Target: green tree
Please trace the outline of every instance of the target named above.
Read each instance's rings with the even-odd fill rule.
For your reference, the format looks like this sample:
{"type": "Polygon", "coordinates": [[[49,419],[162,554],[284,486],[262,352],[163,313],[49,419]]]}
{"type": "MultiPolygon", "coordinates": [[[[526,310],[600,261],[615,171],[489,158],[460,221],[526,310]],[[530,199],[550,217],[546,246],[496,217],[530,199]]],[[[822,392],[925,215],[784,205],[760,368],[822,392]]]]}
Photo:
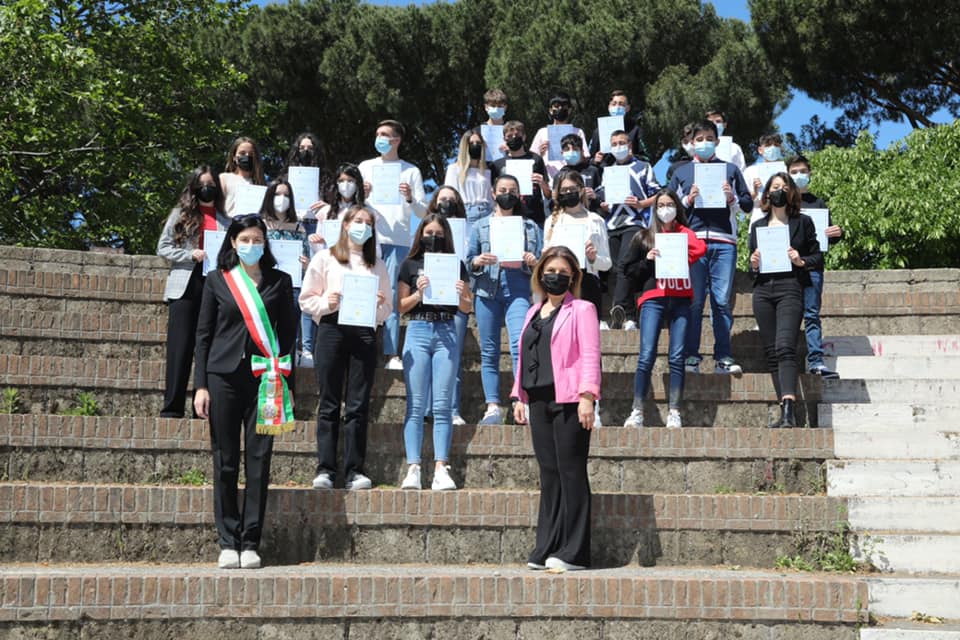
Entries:
{"type": "Polygon", "coordinates": [[[217,28],[238,11],[236,4],[207,0],[176,0],[95,2],[91,0],[16,0],[0,6],[0,63],[6,71],[0,81],[0,195],[13,208],[0,222],[0,243],[80,248],[94,244],[122,245],[127,251],[153,253],[162,222],[174,203],[186,172],[199,162],[222,158],[225,128],[215,116],[224,97],[240,84],[241,74],[220,59],[201,56],[194,43],[198,33],[217,28]]]}

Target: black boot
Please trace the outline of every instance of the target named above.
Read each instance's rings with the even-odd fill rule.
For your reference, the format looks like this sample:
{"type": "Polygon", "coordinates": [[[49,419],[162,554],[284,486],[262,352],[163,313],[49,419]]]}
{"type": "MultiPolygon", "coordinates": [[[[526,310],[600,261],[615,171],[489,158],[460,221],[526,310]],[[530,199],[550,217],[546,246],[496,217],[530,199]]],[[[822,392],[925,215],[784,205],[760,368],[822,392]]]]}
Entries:
{"type": "Polygon", "coordinates": [[[795,411],[795,399],[784,398],[781,403],[781,417],[779,422],[774,426],[778,428],[792,428],[797,426],[795,411]]]}

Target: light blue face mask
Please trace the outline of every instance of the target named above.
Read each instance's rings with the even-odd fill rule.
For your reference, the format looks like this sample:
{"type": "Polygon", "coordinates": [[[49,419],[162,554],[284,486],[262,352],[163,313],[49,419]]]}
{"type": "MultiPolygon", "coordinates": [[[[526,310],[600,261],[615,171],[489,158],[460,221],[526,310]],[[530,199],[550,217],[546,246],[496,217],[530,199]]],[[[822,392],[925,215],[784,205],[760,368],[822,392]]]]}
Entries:
{"type": "Polygon", "coordinates": [[[612,107],[608,107],[608,112],[610,116],[622,116],[626,115],[626,106],[614,106],[612,107]]]}
{"type": "Polygon", "coordinates": [[[713,157],[715,153],[716,144],[712,141],[703,141],[694,143],[694,153],[701,161],[706,161],[713,157]]]}
{"type": "Polygon", "coordinates": [[[372,229],[370,225],[362,222],[352,222],[348,228],[348,235],[356,244],[361,245],[365,244],[368,239],[372,236],[372,229]]]}
{"type": "Polygon", "coordinates": [[[384,136],[377,136],[375,142],[375,147],[377,151],[381,154],[386,154],[392,149],[391,138],[384,136]]]}
{"type": "Polygon", "coordinates": [[[778,146],[768,146],[764,148],[763,155],[764,159],[768,162],[774,162],[779,161],[783,159],[783,154],[782,149],[778,146]]]}
{"type": "Polygon", "coordinates": [[[568,151],[562,151],[562,156],[565,162],[569,165],[575,165],[579,163],[581,159],[581,155],[580,151],[574,150],[568,151]]]}
{"type": "Polygon", "coordinates": [[[498,107],[486,107],[486,111],[490,119],[497,120],[502,119],[505,113],[505,108],[497,106],[498,107]]]}
{"type": "Polygon", "coordinates": [[[252,266],[258,264],[264,253],[264,244],[237,244],[236,249],[237,255],[241,262],[248,266],[252,266]]]}
{"type": "Polygon", "coordinates": [[[717,133],[718,137],[722,135],[724,131],[725,127],[723,123],[714,123],[717,129],[717,133]]]}
{"type": "Polygon", "coordinates": [[[629,156],[630,150],[628,145],[619,145],[617,146],[611,146],[611,152],[615,159],[619,162],[624,160],[629,156]]]}
{"type": "Polygon", "coordinates": [[[804,189],[809,185],[810,179],[810,174],[803,172],[796,173],[792,173],[790,174],[796,185],[800,189],[804,189]]]}

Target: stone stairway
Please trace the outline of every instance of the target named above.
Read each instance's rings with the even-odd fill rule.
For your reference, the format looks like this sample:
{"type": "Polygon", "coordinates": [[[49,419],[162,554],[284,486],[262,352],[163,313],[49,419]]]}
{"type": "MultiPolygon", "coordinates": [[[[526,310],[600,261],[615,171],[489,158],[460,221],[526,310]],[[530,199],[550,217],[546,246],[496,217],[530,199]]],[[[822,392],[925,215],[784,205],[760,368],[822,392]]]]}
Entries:
{"type": "MultiPolygon", "coordinates": [[[[958,578],[909,575],[903,568],[888,576],[775,570],[776,559],[797,554],[805,536],[830,536],[847,518],[858,533],[890,532],[865,524],[871,511],[886,521],[884,502],[867,493],[835,490],[858,459],[881,465],[882,457],[840,455],[844,443],[895,441],[902,436],[856,417],[878,410],[891,426],[908,414],[901,408],[869,405],[871,399],[899,400],[933,385],[949,394],[949,377],[916,376],[910,383],[860,374],[880,343],[886,357],[924,357],[922,371],[941,371],[935,344],[956,344],[960,329],[960,275],[955,271],[829,273],[823,324],[844,380],[835,383],[802,376],[803,409],[814,429],[770,430],[763,428],[777,408],[768,375],[763,372],[746,279],[738,281],[733,342],[744,376],[689,375],[683,430],[602,428],[593,435],[590,470],[594,493],[593,552],[596,569],[561,576],[528,572],[522,565],[533,539],[537,501],[537,471],[526,429],[512,425],[457,427],[452,450],[453,474],[463,488],[451,493],[401,491],[404,390],[400,372],[378,371],[367,460],[376,486],[371,492],[317,491],[308,488],[314,471],[313,401],[315,382],[307,369],[297,375],[298,427],[276,442],[261,571],[221,571],[213,568],[215,553],[207,428],[203,421],[156,419],[162,388],[166,311],[161,302],[165,265],[155,258],[2,247],[0,251],[0,389],[16,389],[24,412],[0,416],[0,638],[206,638],[226,632],[244,638],[564,638],[695,638],[804,639],[926,637],[866,635],[871,632],[925,632],[906,623],[859,630],[873,616],[909,617],[887,607],[905,583],[925,602],[918,610],[938,616],[937,597],[957,611],[958,578]],[[81,390],[94,395],[99,416],[62,416],[81,390]],[[910,336],[932,348],[927,353],[897,354],[897,340],[910,336]]],[[[619,424],[629,411],[638,333],[603,333],[604,424],[619,424]]],[[[482,411],[476,342],[471,331],[466,348],[463,413],[470,422],[482,411]]],[[[664,363],[660,358],[646,415],[653,426],[665,419],[664,363]]],[[[899,446],[922,464],[939,436],[914,434],[899,446]]],[[[958,509],[954,494],[924,496],[947,523],[958,509]]],[[[927,402],[926,415],[952,419],[951,406],[927,402]]],[[[910,498],[890,505],[909,520],[910,498]]],[[[958,458],[936,455],[940,470],[958,458]]],[[[713,340],[705,328],[703,351],[710,353],[713,340]]]]}

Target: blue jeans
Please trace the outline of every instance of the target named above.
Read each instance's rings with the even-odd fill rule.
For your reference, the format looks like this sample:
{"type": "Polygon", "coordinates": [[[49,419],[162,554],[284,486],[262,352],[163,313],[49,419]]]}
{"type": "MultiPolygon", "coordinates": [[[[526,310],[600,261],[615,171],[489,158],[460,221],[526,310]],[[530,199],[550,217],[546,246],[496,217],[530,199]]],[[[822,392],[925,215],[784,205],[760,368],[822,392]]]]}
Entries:
{"type": "Polygon", "coordinates": [[[409,246],[404,246],[389,244],[381,245],[383,258],[389,279],[393,297],[393,310],[384,322],[383,341],[383,352],[385,356],[394,356],[400,353],[399,347],[400,333],[400,316],[398,311],[397,282],[400,265],[409,253],[409,246]]]}
{"type": "Polygon", "coordinates": [[[466,218],[469,225],[473,225],[481,219],[491,214],[492,210],[490,203],[486,202],[482,202],[478,203],[470,204],[465,205],[466,214],[466,218]]]}
{"type": "Polygon", "coordinates": [[[408,323],[403,349],[403,360],[407,405],[404,423],[404,438],[407,464],[419,464],[421,460],[424,416],[427,410],[428,391],[432,393],[433,434],[434,456],[436,461],[448,462],[452,433],[451,422],[452,418],[451,399],[455,376],[456,330],[455,321],[435,322],[413,320],[408,323]]]}
{"type": "Polygon", "coordinates": [[[711,300],[711,316],[715,343],[713,355],[715,360],[731,357],[731,346],[730,337],[733,321],[732,310],[730,304],[736,265],[736,245],[719,242],[707,242],[707,251],[704,257],[690,265],[690,276],[694,294],[690,309],[689,323],[687,329],[685,352],[686,357],[695,357],[700,360],[700,344],[703,312],[708,286],[711,300]]]}
{"type": "Polygon", "coordinates": [[[679,409],[684,385],[684,346],[691,304],[689,298],[666,296],[647,300],[642,304],[639,315],[640,345],[634,384],[634,407],[639,408],[650,390],[651,374],[656,358],[658,341],[662,320],[666,317],[669,328],[669,344],[668,359],[670,374],[670,380],[668,398],[670,409],[679,409]]]}
{"type": "Polygon", "coordinates": [[[500,283],[494,297],[475,296],[475,311],[478,328],[481,356],[481,379],[486,403],[499,403],[499,392],[500,374],[499,367],[501,330],[505,321],[509,339],[513,373],[516,374],[520,335],[526,315],[530,307],[531,290],[528,276],[518,269],[500,269],[500,283]]]}
{"type": "Polygon", "coordinates": [[[460,403],[462,376],[462,355],[468,323],[469,315],[458,311],[455,317],[456,336],[457,340],[456,346],[455,361],[456,377],[452,394],[452,413],[455,415],[460,415],[460,403]]]}
{"type": "Polygon", "coordinates": [[[803,313],[805,334],[807,346],[807,370],[824,365],[823,357],[821,323],[820,314],[823,286],[823,271],[810,271],[811,285],[804,288],[803,293],[804,312],[803,313]]]}

